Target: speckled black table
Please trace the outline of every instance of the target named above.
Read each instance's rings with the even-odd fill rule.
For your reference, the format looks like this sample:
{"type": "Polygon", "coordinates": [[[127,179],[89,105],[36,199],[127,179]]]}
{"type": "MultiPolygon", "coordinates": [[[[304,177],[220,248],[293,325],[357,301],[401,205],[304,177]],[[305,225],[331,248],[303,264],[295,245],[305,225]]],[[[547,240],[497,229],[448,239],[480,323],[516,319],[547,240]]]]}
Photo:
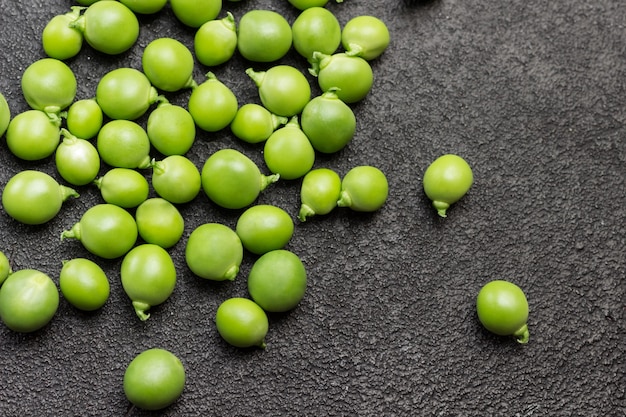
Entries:
{"type": "MultiPolygon", "coordinates": [[[[246,296],[246,276],[254,258],[247,254],[237,280],[217,285],[194,276],[184,264],[184,241],[196,225],[214,220],[233,227],[240,212],[218,209],[202,194],[181,209],[187,223],[183,240],[170,251],[179,270],[175,293],[143,323],[137,319],[119,281],[120,260],[99,261],[111,279],[111,297],[103,309],[92,314],[80,313],[63,300],[51,324],[33,334],[17,334],[0,325],[0,416],[124,416],[129,408],[121,383],[126,364],[143,349],[162,346],[178,355],[186,366],[188,380],[182,398],[161,413],[133,411],[131,415],[202,416],[624,416],[626,412],[626,100],[626,10],[621,0],[569,0],[510,2],[442,0],[408,6],[400,1],[346,0],[327,4],[342,24],[356,15],[371,14],[385,20],[393,37],[389,49],[372,64],[376,79],[369,97],[354,106],[358,130],[351,144],[338,154],[318,157],[316,166],[333,168],[342,175],[355,165],[373,164],[387,173],[391,190],[387,204],[375,214],[357,214],[343,209],[298,225],[288,248],[301,256],[310,276],[306,296],[296,310],[271,318],[266,350],[238,350],[221,341],[212,319],[219,303],[230,296],[246,296]],[[496,278],[514,281],[526,291],[530,306],[530,344],[524,345],[485,332],[476,319],[474,299],[482,284],[496,278]],[[464,156],[474,168],[475,183],[469,194],[442,219],[434,213],[422,191],[420,179],[429,162],[448,151],[464,156]]],[[[88,207],[101,200],[94,187],[80,187],[81,198],[68,202],[54,220],[40,227],[26,227],[0,213],[0,249],[9,255],[14,269],[35,268],[50,274],[57,283],[62,259],[89,255],[77,241],[59,241],[60,232],[74,224],[88,207]]],[[[39,37],[47,19],[69,10],[70,0],[0,1],[1,90],[15,114],[28,109],[19,89],[22,70],[43,55],[39,37]]],[[[85,47],[77,58],[68,62],[79,80],[78,98],[93,97],[97,81],[105,72],[120,66],[140,67],[142,48],[155,37],[172,36],[192,47],[193,31],[180,25],[168,7],[159,14],[143,18],[139,43],[124,55],[109,57],[85,47]]],[[[238,142],[227,130],[213,134],[201,133],[188,155],[199,167],[211,152],[226,146],[241,150],[262,166],[262,148],[238,142]]],[[[258,101],[256,89],[243,71],[251,64],[238,57],[213,72],[234,91],[241,103],[258,101]]],[[[299,181],[284,181],[263,193],[258,202],[279,205],[296,217],[299,201],[299,181]]],[[[35,168],[57,176],[52,158],[31,164],[12,157],[3,138],[0,142],[0,186],[21,169],[35,168]]],[[[298,12],[284,0],[224,2],[237,19],[248,9],[265,8],[280,11],[292,23],[298,12]]],[[[282,61],[306,70],[303,60],[292,53],[282,61]]],[[[185,105],[189,91],[168,96],[172,102],[185,105]]],[[[194,77],[200,82],[207,69],[197,64],[194,77]]]]}

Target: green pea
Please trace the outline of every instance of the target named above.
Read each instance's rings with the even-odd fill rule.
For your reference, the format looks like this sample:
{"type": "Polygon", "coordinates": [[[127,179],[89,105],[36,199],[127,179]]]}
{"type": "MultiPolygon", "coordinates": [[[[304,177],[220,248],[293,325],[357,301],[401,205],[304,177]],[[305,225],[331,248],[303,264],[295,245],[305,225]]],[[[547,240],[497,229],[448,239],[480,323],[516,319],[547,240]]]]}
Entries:
{"type": "Polygon", "coordinates": [[[340,207],[348,207],[355,211],[368,212],[372,212],[381,208],[386,201],[388,194],[388,183],[385,175],[382,171],[375,167],[369,166],[358,166],[353,168],[346,174],[342,180],[342,190],[337,205],[340,207]]]}
{"type": "Polygon", "coordinates": [[[311,171],[304,176],[301,187],[300,195],[301,203],[298,217],[303,223],[308,218],[317,215],[324,215],[330,213],[337,205],[341,192],[341,177],[334,171],[327,168],[320,168],[311,171]]]}
{"type": "Polygon", "coordinates": [[[234,280],[239,272],[240,265],[243,259],[243,246],[239,237],[236,232],[227,226],[217,223],[206,223],[195,228],[188,238],[185,250],[185,257],[187,265],[194,274],[202,278],[217,281],[234,280]]]}
{"type": "Polygon", "coordinates": [[[467,162],[458,155],[450,154],[446,154],[439,157],[429,165],[424,174],[423,183],[424,191],[441,217],[446,217],[448,208],[454,203],[461,199],[469,190],[473,182],[473,173],[471,168],[467,162]]]}
{"type": "Polygon", "coordinates": [[[136,207],[145,201],[149,195],[149,184],[146,178],[141,174],[135,170],[127,168],[113,168],[106,172],[103,176],[96,179],[94,183],[98,188],[105,202],[111,204],[124,208],[132,208],[136,207]]]}

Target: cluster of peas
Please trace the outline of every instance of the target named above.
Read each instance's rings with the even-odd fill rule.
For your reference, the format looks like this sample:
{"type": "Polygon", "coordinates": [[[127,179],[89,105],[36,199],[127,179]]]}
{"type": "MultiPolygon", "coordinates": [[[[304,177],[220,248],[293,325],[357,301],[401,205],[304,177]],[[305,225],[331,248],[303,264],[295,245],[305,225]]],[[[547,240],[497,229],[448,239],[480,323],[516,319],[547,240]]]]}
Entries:
{"type": "MultiPolygon", "coordinates": [[[[135,13],[156,13],[165,6],[166,0],[81,0],[82,5],[52,19],[42,33],[42,44],[47,56],[28,67],[22,77],[22,92],[31,109],[11,119],[7,103],[0,95],[0,134],[6,133],[8,149],[18,158],[34,161],[54,156],[59,175],[74,187],[95,183],[105,202],[89,208],[72,228],[62,232],[61,239],[77,238],[90,253],[108,259],[123,257],[120,274],[123,287],[141,321],[149,319],[149,309],[167,300],[176,284],[176,269],[167,249],[180,242],[185,222],[175,205],[191,202],[202,189],[213,203],[228,209],[243,209],[235,230],[218,223],[202,224],[191,233],[184,249],[187,266],[199,277],[218,281],[235,279],[246,250],[259,256],[248,275],[249,298],[231,298],[220,304],[215,317],[217,330],[228,343],[238,347],[265,346],[268,323],[266,312],[286,312],[296,307],[306,292],[307,272],[297,255],[284,249],[295,229],[290,215],[278,206],[252,204],[263,190],[278,179],[302,179],[299,220],[328,213],[338,206],[372,213],[383,206],[389,193],[386,175],[373,166],[356,166],[342,178],[330,168],[312,169],[316,152],[331,154],[344,148],[354,136],[356,121],[349,104],[363,99],[374,84],[369,61],[381,55],[389,44],[389,33],[383,22],[373,16],[358,16],[341,28],[332,13],[323,7],[329,0],[288,0],[302,12],[291,26],[278,12],[254,9],[241,17],[238,27],[232,14],[217,20],[222,8],[221,0],[202,3],[186,0],[169,0],[174,14],[184,24],[197,29],[193,48],[198,61],[208,67],[226,63],[237,51],[250,62],[276,62],[293,48],[309,62],[323,94],[311,99],[310,84],[302,72],[288,65],[276,65],[265,71],[245,71],[258,88],[261,105],[251,103],[240,106],[233,92],[210,72],[200,85],[192,77],[194,55],[179,41],[165,37],[152,41],[143,51],[142,70],[121,67],[102,76],[93,99],[75,101],[76,79],[64,60],[77,55],[84,41],[106,55],[123,53],[135,44],[140,30],[135,13]],[[229,128],[236,137],[248,143],[264,143],[264,160],[272,175],[264,175],[254,162],[236,149],[222,149],[209,156],[200,171],[184,154],[193,146],[197,127],[209,133],[229,128]],[[188,109],[170,103],[160,92],[174,92],[191,87],[188,109]],[[152,187],[159,197],[148,198],[150,185],[138,169],[152,169],[152,187]],[[154,105],[145,129],[136,122],[154,105]],[[152,148],[166,157],[158,162],[149,156],[152,148]],[[98,178],[102,162],[112,168],[98,178]],[[145,243],[136,245],[139,236],[145,243]],[[96,147],[88,140],[96,138],[96,147]]],[[[36,270],[11,271],[6,257],[0,253],[0,319],[12,330],[24,332],[38,330],[51,320],[60,302],[56,285],[46,274],[36,270]],[[34,298],[24,290],[39,288],[34,298]]],[[[136,407],[158,410],[172,404],[182,393],[186,375],[181,361],[169,351],[156,348],[142,352],[129,364],[124,379],[125,394],[136,407]],[[146,378],[147,370],[158,365],[168,370],[155,379],[146,378]],[[158,386],[158,395],[147,386],[158,386]]],[[[13,176],[2,191],[2,205],[7,214],[25,224],[43,224],[57,215],[64,200],[79,194],[43,172],[28,169],[13,176]]],[[[109,297],[109,282],[102,268],[86,258],[64,261],[58,283],[65,299],[79,309],[94,310],[103,306],[109,297]]],[[[441,216],[445,218],[447,208],[464,196],[474,181],[469,165],[457,155],[444,155],[433,162],[424,173],[424,190],[441,216]]],[[[502,315],[489,311],[498,300],[498,294],[518,291],[517,300],[526,301],[521,289],[499,280],[482,289],[477,301],[480,320],[487,328],[499,334],[515,334],[521,342],[527,341],[526,316],[509,317],[503,325],[502,315]]]]}

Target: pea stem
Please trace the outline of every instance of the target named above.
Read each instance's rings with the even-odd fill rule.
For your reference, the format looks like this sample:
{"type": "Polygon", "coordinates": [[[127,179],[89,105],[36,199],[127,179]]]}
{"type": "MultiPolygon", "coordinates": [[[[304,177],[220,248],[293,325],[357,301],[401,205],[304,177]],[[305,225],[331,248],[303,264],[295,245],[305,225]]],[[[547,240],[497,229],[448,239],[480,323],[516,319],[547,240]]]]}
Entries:
{"type": "Polygon", "coordinates": [[[436,209],[439,216],[443,217],[447,217],[447,210],[450,206],[448,203],[440,201],[433,201],[432,206],[436,209]]]}
{"type": "Polygon", "coordinates": [[[148,304],[144,302],[137,301],[133,301],[132,304],[136,314],[139,318],[142,321],[146,321],[150,316],[150,314],[146,312],[152,307],[148,304]]]}
{"type": "Polygon", "coordinates": [[[262,175],[261,178],[261,183],[260,190],[263,191],[268,186],[273,183],[279,180],[280,176],[279,174],[273,174],[271,175],[262,175]]]}
{"type": "Polygon", "coordinates": [[[299,212],[298,217],[300,221],[304,222],[306,221],[308,217],[312,217],[316,214],[314,210],[306,204],[302,204],[300,209],[299,212]]]}
{"type": "Polygon", "coordinates": [[[226,280],[233,281],[236,277],[239,271],[239,266],[235,265],[232,265],[224,274],[224,279],[226,280]]]}
{"type": "Polygon", "coordinates": [[[527,325],[528,324],[525,324],[512,335],[515,336],[517,342],[521,344],[524,344],[528,343],[529,339],[529,331],[527,325]]]}
{"type": "Polygon", "coordinates": [[[63,185],[59,185],[59,189],[62,201],[65,201],[71,197],[76,198],[80,196],[78,192],[72,188],[63,185]]]}
{"type": "Polygon", "coordinates": [[[351,197],[348,192],[344,190],[340,194],[340,196],[337,202],[337,206],[340,207],[349,207],[352,205],[352,201],[351,197]]]}
{"type": "Polygon", "coordinates": [[[65,239],[75,239],[80,240],[81,236],[81,226],[79,221],[78,223],[74,224],[72,228],[68,230],[63,231],[60,237],[62,242],[65,239]]]}

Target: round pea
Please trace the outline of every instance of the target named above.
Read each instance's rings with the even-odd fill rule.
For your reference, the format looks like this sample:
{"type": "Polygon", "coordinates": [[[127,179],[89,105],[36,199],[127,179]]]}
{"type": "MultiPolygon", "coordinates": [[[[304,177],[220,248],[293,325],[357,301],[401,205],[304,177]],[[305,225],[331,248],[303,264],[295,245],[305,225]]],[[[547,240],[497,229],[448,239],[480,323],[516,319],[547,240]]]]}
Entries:
{"type": "Polygon", "coordinates": [[[103,162],[113,167],[126,168],[149,168],[151,161],[150,154],[150,142],[147,133],[142,126],[133,121],[127,120],[111,120],[104,125],[100,130],[97,137],[96,144],[97,149],[103,162]]]}
{"type": "Polygon", "coordinates": [[[138,235],[136,223],[133,216],[123,208],[110,204],[98,204],[88,209],[82,216],[80,220],[69,229],[62,232],[61,239],[76,239],[80,241],[86,250],[97,256],[107,259],[114,259],[123,256],[135,245],[138,235]]]}
{"type": "Polygon", "coordinates": [[[23,160],[32,161],[38,161],[53,155],[61,140],[60,121],[51,119],[45,112],[38,110],[28,110],[18,114],[9,122],[6,132],[6,141],[10,152],[15,156],[23,160]]]}
{"type": "Polygon", "coordinates": [[[102,197],[105,202],[111,204],[124,208],[132,208],[136,207],[145,201],[149,195],[149,184],[146,178],[141,174],[133,169],[125,168],[113,168],[108,171],[102,176],[93,181],[98,188],[102,197]]]}
{"type": "Polygon", "coordinates": [[[24,333],[36,331],[42,328],[51,321],[57,310],[59,302],[59,294],[56,285],[48,275],[40,271],[32,269],[23,269],[9,275],[0,288],[0,319],[11,330],[24,333]]]}
{"type": "Polygon", "coordinates": [[[103,124],[103,112],[96,100],[92,98],[90,99],[82,99],[74,102],[68,109],[66,118],[67,130],[77,137],[84,139],[91,139],[97,135],[103,124]]]}
{"type": "Polygon", "coordinates": [[[225,128],[229,125],[236,115],[238,108],[238,101],[232,90],[219,80],[212,72],[207,73],[207,80],[202,83],[193,90],[189,98],[188,105],[189,112],[192,116],[196,124],[202,129],[209,132],[215,132],[225,128]]]}
{"type": "Polygon", "coordinates": [[[5,133],[10,122],[11,118],[11,113],[10,108],[7,102],[5,97],[0,92],[0,138],[5,133]]]}
{"type": "Polygon", "coordinates": [[[185,257],[187,265],[194,274],[202,278],[217,281],[234,280],[238,273],[243,257],[243,246],[239,237],[236,232],[227,226],[217,223],[208,223],[199,226],[193,230],[188,239],[185,250],[185,257]]]}
{"type": "Polygon", "coordinates": [[[358,166],[353,168],[346,174],[342,180],[342,190],[337,205],[340,207],[348,207],[355,211],[366,212],[372,212],[381,208],[386,201],[388,194],[388,183],[385,174],[377,168],[372,166],[358,166]]]}
{"type": "Polygon", "coordinates": [[[374,78],[373,71],[368,61],[358,56],[354,56],[343,53],[336,53],[332,55],[323,54],[319,52],[314,52],[313,57],[314,62],[310,72],[317,76],[318,84],[324,93],[335,87],[338,97],[346,103],[355,103],[365,98],[373,86],[374,78]]]}
{"type": "Polygon", "coordinates": [[[492,333],[503,336],[513,335],[517,341],[524,344],[528,342],[529,338],[529,334],[527,323],[529,312],[528,303],[525,295],[522,289],[516,285],[510,282],[502,280],[494,280],[484,285],[479,292],[476,301],[476,305],[478,317],[483,326],[492,333]]]}
{"type": "Polygon", "coordinates": [[[68,59],[77,56],[81,49],[83,44],[83,34],[75,28],[71,27],[71,23],[79,18],[81,10],[79,6],[72,6],[70,12],[52,17],[43,29],[41,38],[44,51],[50,58],[62,60],[68,59]]]}
{"type": "Polygon", "coordinates": [[[235,230],[245,248],[249,251],[255,254],[263,254],[270,251],[283,248],[291,240],[294,230],[294,224],[289,214],[283,209],[279,207],[271,205],[256,205],[245,210],[240,216],[237,222],[235,230]]]}
{"type": "Polygon", "coordinates": [[[266,314],[262,308],[253,301],[246,298],[234,297],[236,298],[230,298],[221,303],[216,312],[215,321],[218,332],[227,343],[240,348],[257,347],[266,348],[265,338],[267,334],[269,326],[269,322],[266,314]]]}
{"type": "Polygon", "coordinates": [[[276,61],[285,56],[291,47],[292,43],[292,35],[291,26],[281,14],[271,10],[254,9],[247,12],[241,17],[238,27],[237,49],[245,59],[255,62],[271,62],[276,61]]]}
{"type": "Polygon", "coordinates": [[[183,107],[164,101],[158,104],[157,108],[152,111],[148,118],[146,130],[150,143],[157,151],[166,156],[175,155],[184,155],[190,150],[195,140],[196,134],[196,129],[194,120],[190,113],[183,107]]]}
{"type": "Polygon", "coordinates": [[[258,88],[259,97],[263,105],[271,112],[280,116],[290,117],[300,113],[311,98],[311,88],[308,80],[302,72],[292,66],[286,65],[276,65],[265,71],[256,71],[251,68],[246,69],[246,73],[253,81],[258,88]]]}
{"type": "Polygon", "coordinates": [[[293,6],[300,10],[305,10],[309,8],[316,7],[322,7],[326,5],[329,1],[330,0],[288,0],[289,3],[293,6]]]}
{"type": "Polygon", "coordinates": [[[390,42],[390,36],[389,31],[385,23],[380,19],[376,17],[367,15],[362,15],[351,18],[345,25],[341,33],[341,42],[343,47],[349,55],[357,55],[368,61],[379,57],[386,49],[390,42]]]}
{"type": "Polygon", "coordinates": [[[211,20],[206,22],[199,27],[194,37],[194,50],[196,57],[201,64],[208,66],[215,66],[223,64],[232,58],[237,48],[237,30],[234,17],[231,12],[227,12],[227,16],[221,19],[211,20]]]}
{"type": "Polygon", "coordinates": [[[135,217],[138,229],[139,235],[145,242],[155,244],[167,249],[179,242],[184,232],[184,220],[180,212],[173,204],[162,198],[150,198],[139,205],[136,210],[135,217]]]}
{"type": "Polygon", "coordinates": [[[249,143],[259,143],[267,140],[274,131],[280,126],[285,124],[290,120],[286,117],[278,116],[272,113],[264,107],[255,103],[247,103],[240,107],[230,125],[232,133],[238,138],[249,143]]]}
{"type": "Polygon", "coordinates": [[[97,176],[100,169],[100,157],[96,148],[88,141],[75,136],[65,129],[62,130],[63,139],[57,148],[55,154],[55,162],[57,170],[64,180],[73,185],[79,186],[91,183],[97,176]]]}
{"type": "Polygon", "coordinates": [[[341,177],[334,171],[327,168],[319,168],[311,171],[306,174],[303,179],[300,192],[301,206],[299,212],[298,217],[303,223],[309,217],[328,214],[336,207],[341,193],[341,177]]]}
{"type": "Polygon", "coordinates": [[[313,60],[313,53],[317,51],[326,54],[331,54],[335,53],[341,42],[341,27],[335,15],[329,10],[323,7],[316,6],[307,8],[301,12],[292,24],[293,46],[296,51],[310,62],[313,60]]]}
{"type": "Polygon", "coordinates": [[[126,254],[122,262],[120,272],[122,285],[124,290],[132,302],[136,314],[143,322],[150,317],[148,310],[153,306],[159,305],[166,301],[173,292],[176,282],[176,269],[172,258],[164,248],[154,244],[145,243],[135,247],[126,254]]]}
{"type": "Polygon", "coordinates": [[[0,253],[0,286],[12,272],[11,266],[9,261],[6,255],[1,250],[0,253]]]}
{"type": "Polygon", "coordinates": [[[142,57],[142,65],[143,71],[154,87],[167,92],[175,92],[182,89],[196,86],[193,76],[194,62],[192,53],[183,43],[175,39],[166,37],[153,39],[145,48],[142,57]]]}
{"type": "Polygon", "coordinates": [[[460,156],[452,154],[446,154],[439,157],[429,165],[424,174],[423,181],[423,187],[427,196],[432,202],[433,206],[441,217],[446,217],[448,208],[454,203],[461,199],[469,190],[473,182],[473,173],[471,168],[467,162],[460,156]]]}
{"type": "Polygon", "coordinates": [[[34,170],[24,170],[10,178],[2,192],[2,204],[6,213],[19,222],[32,225],[42,224],[48,222],[58,214],[64,201],[71,197],[79,197],[78,193],[74,189],[61,185],[52,177],[46,173],[34,170]]]}
{"type": "Polygon", "coordinates": [[[175,16],[179,21],[187,26],[194,28],[198,28],[202,26],[202,24],[215,19],[219,14],[222,8],[222,0],[206,0],[202,1],[194,0],[170,0],[170,6],[175,16]]]}
{"type": "Polygon", "coordinates": [[[183,392],[186,379],[185,369],[180,359],[172,353],[164,349],[158,348],[153,348],[144,351],[137,355],[128,365],[124,373],[123,387],[126,398],[136,407],[147,410],[160,410],[176,402],[183,392]]]}
{"type": "Polygon", "coordinates": [[[267,166],[272,173],[280,175],[280,179],[291,180],[300,178],[310,171],[314,164],[315,160],[315,150],[305,132],[301,128],[295,115],[285,126],[272,133],[265,143],[263,152],[264,160],[267,166]]]}
{"type": "Polygon", "coordinates": [[[88,311],[93,311],[103,307],[109,297],[110,291],[110,286],[106,274],[100,266],[91,260],[84,258],[75,258],[64,262],[59,277],[59,284],[61,292],[66,300],[75,307],[81,310],[88,311]]]}
{"type": "Polygon", "coordinates": [[[172,155],[153,163],[152,184],[155,191],[159,196],[172,203],[181,204],[192,201],[198,194],[201,188],[201,176],[199,170],[192,161],[185,157],[180,155],[172,155]]]}
{"type": "Polygon", "coordinates": [[[167,0],[118,0],[123,4],[136,13],[145,15],[154,14],[160,11],[164,8],[167,3],[167,0]]]}
{"type": "Polygon", "coordinates": [[[161,99],[160,98],[157,91],[145,74],[135,68],[122,67],[107,72],[99,81],[96,87],[96,100],[105,115],[112,119],[135,120],[144,115],[151,105],[161,99]]]}
{"type": "Polygon", "coordinates": [[[41,110],[47,113],[58,114],[72,103],[75,97],[77,89],[77,83],[75,75],[69,66],[60,60],[52,58],[43,58],[34,62],[28,66],[22,75],[21,84],[23,95],[28,104],[32,109],[41,110]]]}
{"type": "Polygon", "coordinates": [[[297,255],[287,250],[281,249],[265,253],[255,261],[250,271],[247,284],[250,295],[255,302],[267,312],[285,312],[295,308],[305,295],[307,281],[307,274],[303,263],[297,255]]]}

